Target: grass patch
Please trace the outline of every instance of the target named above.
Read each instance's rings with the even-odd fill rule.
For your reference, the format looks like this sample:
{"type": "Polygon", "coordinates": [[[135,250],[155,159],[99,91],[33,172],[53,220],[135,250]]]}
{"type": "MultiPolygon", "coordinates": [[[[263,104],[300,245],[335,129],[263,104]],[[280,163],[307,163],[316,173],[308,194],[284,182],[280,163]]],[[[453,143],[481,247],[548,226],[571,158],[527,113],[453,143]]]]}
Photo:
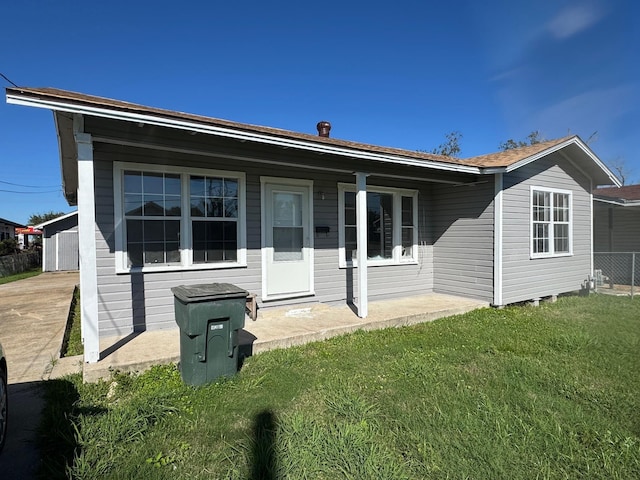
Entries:
{"type": "Polygon", "coordinates": [[[17,274],[0,277],[0,285],[9,283],[28,278],[36,276],[42,273],[42,267],[37,267],[17,274]]]}
{"type": "Polygon", "coordinates": [[[640,302],[626,297],[593,296],[567,298],[536,308],[485,309],[416,326],[357,333],[304,346],[264,353],[247,359],[237,377],[197,388],[184,385],[175,366],[158,366],[141,375],[114,374],[110,380],[84,385],[79,375],[46,382],[46,405],[43,417],[43,478],[185,478],[352,479],[476,478],[509,479],[552,478],[640,479],[640,381],[640,302]]]}
{"type": "Polygon", "coordinates": [[[80,298],[80,294],[78,286],[76,286],[73,295],[68,318],[63,339],[61,351],[61,357],[66,357],[80,355],[84,353],[81,335],[81,319],[80,298]]]}

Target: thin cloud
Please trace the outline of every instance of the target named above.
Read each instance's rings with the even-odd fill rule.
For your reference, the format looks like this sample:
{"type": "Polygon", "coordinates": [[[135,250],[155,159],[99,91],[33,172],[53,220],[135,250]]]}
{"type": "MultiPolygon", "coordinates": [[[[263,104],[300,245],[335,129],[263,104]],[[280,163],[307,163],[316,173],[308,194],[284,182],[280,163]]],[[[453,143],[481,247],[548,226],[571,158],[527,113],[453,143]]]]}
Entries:
{"type": "Polygon", "coordinates": [[[551,130],[560,131],[569,128],[573,131],[605,131],[620,118],[629,112],[634,110],[634,91],[631,85],[621,85],[612,88],[591,90],[568,98],[537,112],[532,117],[534,125],[542,125],[551,130]]]}
{"type": "Polygon", "coordinates": [[[522,75],[525,70],[523,67],[516,67],[516,68],[505,70],[489,78],[490,83],[491,82],[508,81],[516,79],[518,76],[522,75]]]}
{"type": "Polygon", "coordinates": [[[566,8],[562,10],[553,18],[547,24],[547,28],[553,36],[559,39],[565,39],[579,33],[584,30],[595,24],[603,17],[603,13],[593,5],[580,5],[566,8]]]}

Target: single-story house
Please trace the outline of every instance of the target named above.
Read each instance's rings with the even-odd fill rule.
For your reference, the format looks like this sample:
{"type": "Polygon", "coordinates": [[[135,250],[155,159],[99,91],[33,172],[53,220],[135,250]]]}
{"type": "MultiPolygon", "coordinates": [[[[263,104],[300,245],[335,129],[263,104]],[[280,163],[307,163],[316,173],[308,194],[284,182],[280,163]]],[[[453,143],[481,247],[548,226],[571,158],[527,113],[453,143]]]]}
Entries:
{"type": "Polygon", "coordinates": [[[34,226],[42,231],[42,267],[44,272],[55,271],[70,271],[79,269],[78,225],[78,217],[77,210],[34,226]]]}
{"type": "Polygon", "coordinates": [[[257,294],[261,308],[307,302],[353,302],[360,317],[367,317],[368,300],[438,292],[483,299],[496,306],[577,290],[592,272],[592,189],[599,185],[620,185],[616,177],[579,137],[572,136],[490,155],[461,159],[331,138],[329,122],[319,122],[317,135],[227,121],[50,88],[7,88],[7,102],[52,110],[59,141],[64,194],[71,205],[78,206],[82,318],[86,362],[99,361],[99,338],[143,330],[176,328],[171,286],[226,281],[257,294]]]}
{"type": "Polygon", "coordinates": [[[17,237],[15,230],[17,228],[23,228],[26,226],[1,218],[0,219],[0,241],[8,239],[16,239],[17,237]]]}
{"type": "Polygon", "coordinates": [[[627,185],[619,187],[608,187],[594,189],[594,252],[640,252],[640,184],[637,185],[627,185]]]}

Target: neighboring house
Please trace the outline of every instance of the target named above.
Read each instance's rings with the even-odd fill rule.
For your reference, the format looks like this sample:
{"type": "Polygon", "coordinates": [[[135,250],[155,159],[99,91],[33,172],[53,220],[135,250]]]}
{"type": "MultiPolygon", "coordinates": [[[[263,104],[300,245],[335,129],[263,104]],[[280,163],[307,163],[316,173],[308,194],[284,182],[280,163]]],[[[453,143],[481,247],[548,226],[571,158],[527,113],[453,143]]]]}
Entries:
{"type": "Polygon", "coordinates": [[[15,228],[24,228],[24,225],[20,224],[1,218],[0,219],[0,241],[7,239],[17,239],[17,236],[15,232],[15,228]]]}
{"type": "Polygon", "coordinates": [[[83,333],[86,362],[99,361],[99,338],[148,329],[175,328],[172,286],[227,281],[257,294],[261,307],[309,302],[353,302],[360,317],[367,317],[368,300],[439,292],[482,299],[498,306],[577,290],[592,272],[592,189],[599,185],[620,185],[615,176],[578,136],[573,136],[486,156],[459,159],[330,138],[328,122],[318,123],[319,136],[181,113],[54,89],[7,88],[7,102],[53,110],[59,140],[64,193],[70,204],[78,206],[83,333]]]}
{"type": "Polygon", "coordinates": [[[640,184],[606,188],[598,188],[593,190],[594,200],[594,252],[640,252],[640,184]]]}
{"type": "Polygon", "coordinates": [[[42,265],[43,271],[63,271],[78,270],[79,266],[78,223],[78,217],[77,210],[35,226],[35,228],[42,230],[42,265]]]}

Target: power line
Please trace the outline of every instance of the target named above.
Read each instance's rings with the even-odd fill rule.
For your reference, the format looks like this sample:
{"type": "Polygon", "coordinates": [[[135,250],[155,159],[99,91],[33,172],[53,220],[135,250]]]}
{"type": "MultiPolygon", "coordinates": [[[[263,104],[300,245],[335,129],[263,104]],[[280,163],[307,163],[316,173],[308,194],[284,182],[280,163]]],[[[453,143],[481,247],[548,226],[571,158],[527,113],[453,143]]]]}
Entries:
{"type": "Polygon", "coordinates": [[[12,193],[23,194],[40,194],[61,192],[61,190],[60,189],[47,191],[30,191],[32,192],[18,191],[0,189],[0,192],[12,193]]]}
{"type": "Polygon", "coordinates": [[[56,188],[59,186],[57,185],[35,186],[33,185],[26,185],[14,183],[3,181],[0,180],[0,183],[9,185],[22,187],[29,188],[56,188]]]}
{"type": "Polygon", "coordinates": [[[16,84],[3,74],[1,72],[0,75],[1,76],[8,82],[14,86],[14,87],[19,88],[17,84],[16,84]]]}

